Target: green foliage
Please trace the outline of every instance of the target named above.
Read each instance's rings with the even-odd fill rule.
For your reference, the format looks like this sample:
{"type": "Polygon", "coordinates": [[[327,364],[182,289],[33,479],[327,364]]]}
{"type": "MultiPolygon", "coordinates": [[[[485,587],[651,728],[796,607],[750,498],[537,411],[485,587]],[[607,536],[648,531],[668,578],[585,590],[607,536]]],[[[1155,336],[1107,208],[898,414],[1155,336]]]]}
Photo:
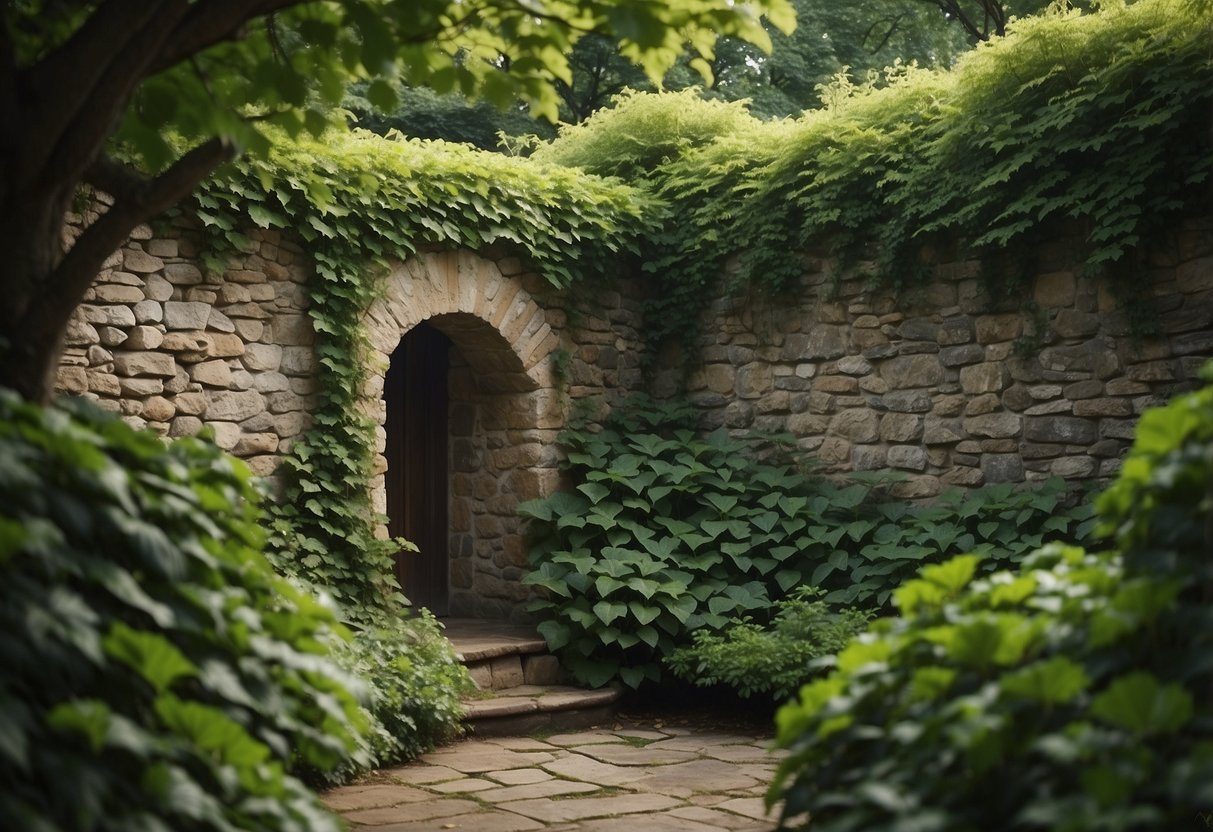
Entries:
{"type": "Polygon", "coordinates": [[[1053,543],[1028,557],[1020,569],[976,579],[978,556],[968,555],[925,569],[895,593],[901,616],[881,621],[838,655],[835,673],[809,685],[778,715],[779,743],[790,750],[768,799],[786,798],[786,816],[810,810],[813,830],[890,829],[952,829],[1147,830],[1193,826],[1213,808],[1213,716],[1210,707],[1213,566],[1209,560],[1210,487],[1213,482],[1213,387],[1143,415],[1136,443],[1119,479],[1098,501],[1100,516],[1114,548],[1101,554],[1053,543]]]}
{"type": "Polygon", "coordinates": [[[399,543],[375,539],[376,516],[369,501],[374,428],[359,406],[366,377],[366,338],[361,317],[379,292],[381,268],[389,258],[404,258],[430,243],[478,249],[497,242],[523,252],[553,283],[564,284],[595,269],[609,270],[638,235],[646,199],[632,188],[567,170],[439,142],[391,141],[363,132],[331,136],[324,144],[302,141],[276,143],[269,156],[231,166],[198,193],[196,213],[211,236],[212,250],[225,253],[248,243],[240,231],[250,221],[264,228],[291,228],[305,240],[314,258],[315,273],[307,284],[318,359],[318,397],[312,430],[294,443],[282,469],[289,487],[275,509],[275,565],[330,591],[353,619],[364,622],[400,600],[392,566],[399,543]]]}
{"type": "Polygon", "coordinates": [[[657,95],[627,90],[612,98],[612,108],[599,111],[592,119],[580,124],[562,126],[556,139],[537,147],[531,158],[536,161],[580,168],[591,174],[643,181],[648,175],[695,149],[709,144],[719,138],[753,128],[758,122],[748,114],[742,103],[704,99],[694,88],[657,95]]]}
{"type": "MultiPolygon", "coordinates": [[[[650,232],[645,267],[661,290],[647,317],[653,337],[676,334],[693,341],[698,316],[726,262],[735,262],[731,285],[773,292],[795,289],[803,274],[803,252],[827,244],[844,260],[860,257],[869,243],[878,255],[871,267],[887,286],[902,287],[923,277],[922,251],[943,238],[990,262],[989,277],[1011,298],[1022,274],[994,265],[1069,226],[1086,237],[1086,263],[1093,269],[1124,261],[1177,215],[1204,205],[1213,153],[1208,126],[1213,98],[1213,5],[1192,0],[1143,0],[1129,5],[1110,4],[1097,13],[1055,12],[1017,21],[1010,32],[964,55],[952,69],[932,71],[903,66],[888,70],[879,83],[854,83],[844,78],[822,89],[823,106],[792,121],[758,123],[720,134],[713,142],[672,155],[646,178],[668,207],[666,218],[650,232]]],[[[686,102],[668,95],[636,95],[554,142],[562,158],[578,160],[577,140],[598,170],[610,170],[611,160],[599,158],[610,124],[627,122],[629,107],[647,113],[660,110],[663,99],[678,113],[686,102]]],[[[619,141],[620,165],[631,164],[632,152],[619,141]]],[[[662,123],[649,115],[641,123],[662,123]]]]}
{"type": "Polygon", "coordinates": [[[328,610],[275,575],[262,555],[261,511],[246,468],[207,443],[183,438],[169,445],[79,403],[43,410],[0,394],[0,625],[4,632],[0,697],[0,816],[13,828],[68,830],[335,830],[339,827],[292,772],[323,773],[351,760],[365,726],[345,675],[330,661],[328,644],[344,632],[328,610]]]}
{"type": "Polygon", "coordinates": [[[366,96],[366,84],[356,84],[347,95],[343,105],[355,114],[357,126],[380,135],[388,135],[392,130],[408,137],[470,144],[482,150],[497,151],[502,150],[502,136],[511,137],[536,135],[547,138],[554,137],[555,130],[549,122],[532,118],[519,105],[503,110],[484,102],[472,102],[459,93],[439,94],[427,89],[403,87],[397,91],[399,102],[385,110],[378,109],[366,96]]]}
{"type": "Polygon", "coordinates": [[[1030,492],[1002,486],[945,495],[936,506],[924,507],[882,497],[865,481],[834,482],[806,474],[779,458],[755,460],[756,444],[718,432],[700,439],[690,427],[693,409],[685,405],[651,405],[642,401],[614,412],[600,431],[576,424],[562,434],[573,490],[520,505],[536,538],[526,582],[548,592],[531,607],[545,619],[540,630],[578,680],[597,686],[617,677],[633,686],[660,678],[660,660],[700,629],[719,630],[739,615],[769,616],[773,602],[796,586],[822,587],[827,602],[876,609],[886,603],[892,589],[924,562],[976,547],[993,550],[990,566],[1017,562],[1029,546],[1014,543],[1016,532],[1038,541],[1064,534],[1085,534],[1087,509],[1064,509],[1064,486],[1058,479],[1030,492]]]}
{"type": "MultiPolygon", "coordinates": [[[[369,748],[375,767],[411,759],[458,734],[461,728],[462,709],[459,696],[471,692],[473,686],[464,666],[458,662],[450,643],[442,636],[439,624],[428,611],[422,610],[416,618],[386,620],[356,632],[352,640],[337,645],[334,658],[348,672],[366,681],[370,687],[367,706],[369,748]]],[[[346,774],[359,773],[356,768],[348,766],[346,774]]]]}
{"type": "Polygon", "coordinates": [[[680,678],[700,686],[725,685],[744,698],[760,694],[784,701],[813,675],[812,661],[838,652],[856,635],[867,627],[871,615],[851,608],[835,610],[818,598],[820,591],[800,589],[775,602],[770,627],[765,627],[747,618],[730,619],[719,634],[704,629],[692,632],[693,644],[676,649],[665,660],[665,664],[680,678]]]}

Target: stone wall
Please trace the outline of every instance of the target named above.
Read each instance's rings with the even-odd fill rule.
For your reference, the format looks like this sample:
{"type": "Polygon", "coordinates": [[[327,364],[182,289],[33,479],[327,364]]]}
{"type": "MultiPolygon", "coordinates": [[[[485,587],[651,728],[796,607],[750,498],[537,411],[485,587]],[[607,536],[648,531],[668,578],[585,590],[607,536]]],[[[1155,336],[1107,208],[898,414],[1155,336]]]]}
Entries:
{"type": "Polygon", "coordinates": [[[195,236],[184,230],[158,237],[145,225],[106,264],[71,321],[58,379],[59,391],[96,400],[102,407],[122,414],[126,422],[171,437],[194,435],[206,424],[214,430],[216,444],[247,461],[255,473],[269,478],[292,440],[308,426],[315,365],[304,284],[311,269],[301,250],[274,232],[254,230],[247,251],[231,259],[223,275],[208,275],[201,265],[195,236]]]}
{"type": "Polygon", "coordinates": [[[1137,415],[1194,383],[1199,366],[1213,354],[1213,218],[1186,222],[1139,274],[1154,296],[1159,336],[1136,338],[1105,281],[1084,277],[1076,240],[1061,240],[1039,251],[1040,270],[1031,284],[1031,295],[999,308],[986,295],[978,261],[962,260],[937,262],[934,281],[910,294],[870,291],[861,267],[838,275],[824,258],[810,258],[799,303],[716,300],[702,318],[703,345],[692,363],[675,353],[665,355],[656,388],[667,395],[684,383],[693,401],[705,410],[705,427],[790,432],[831,471],[894,469],[905,478],[894,489],[905,497],[931,497],[946,487],[1038,479],[1056,475],[1076,481],[1114,476],[1132,437],[1137,415]]]}
{"type": "MultiPolygon", "coordinates": [[[[1083,276],[1072,240],[1043,248],[1028,304],[999,309],[985,296],[977,262],[952,258],[936,262],[934,281],[906,296],[870,291],[861,267],[838,274],[828,259],[808,257],[799,302],[716,299],[702,317],[703,344],[690,357],[667,352],[647,380],[638,367],[644,351],[640,280],[571,295],[554,290],[515,258],[496,252],[427,251],[394,266],[366,319],[373,349],[364,407],[383,424],[383,372],[403,336],[423,320],[448,335],[453,345],[449,371],[451,611],[463,615],[519,617],[530,592],[519,583],[527,558],[516,505],[559,488],[557,435],[578,398],[610,403],[640,389],[671,396],[684,386],[704,414],[704,427],[790,432],[831,471],[892,468],[905,475],[895,490],[905,497],[927,498],[949,487],[1060,476],[1079,480],[1113,476],[1141,411],[1193,383],[1198,368],[1213,352],[1213,218],[1186,223],[1144,271],[1158,312],[1159,336],[1137,339],[1103,283],[1083,276]]],[[[316,380],[305,284],[311,272],[307,253],[277,233],[253,231],[249,247],[217,275],[207,273],[189,228],[160,237],[145,226],[110,260],[73,320],[58,381],[61,391],[92,397],[133,424],[175,438],[212,426],[218,443],[270,478],[283,454],[307,426],[316,380]]],[[[382,430],[373,502],[385,509],[382,430]]]]}

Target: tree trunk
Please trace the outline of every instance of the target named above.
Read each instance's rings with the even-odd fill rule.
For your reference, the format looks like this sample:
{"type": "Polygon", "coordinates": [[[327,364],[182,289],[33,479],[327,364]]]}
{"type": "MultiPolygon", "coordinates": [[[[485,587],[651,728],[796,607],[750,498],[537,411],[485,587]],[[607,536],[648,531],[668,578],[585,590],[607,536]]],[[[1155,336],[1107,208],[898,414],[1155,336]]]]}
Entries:
{"type": "Polygon", "coordinates": [[[67,324],[73,311],[83,298],[84,290],[74,294],[64,292],[47,297],[48,283],[46,278],[56,270],[63,258],[64,216],[70,204],[70,195],[54,194],[35,201],[10,202],[0,207],[0,248],[5,258],[5,295],[0,301],[0,386],[12,389],[27,400],[46,404],[52,396],[67,324]]]}

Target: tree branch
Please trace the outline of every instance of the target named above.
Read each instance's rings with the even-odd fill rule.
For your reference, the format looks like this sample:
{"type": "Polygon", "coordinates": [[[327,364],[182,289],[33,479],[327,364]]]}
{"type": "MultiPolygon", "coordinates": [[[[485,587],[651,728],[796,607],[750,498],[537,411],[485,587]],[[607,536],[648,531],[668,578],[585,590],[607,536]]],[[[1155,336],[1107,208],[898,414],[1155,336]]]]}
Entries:
{"type": "Polygon", "coordinates": [[[143,177],[129,168],[107,159],[100,159],[88,168],[88,178],[116,199],[110,209],[87,227],[47,279],[28,315],[44,317],[54,316],[66,303],[69,315],[92,283],[105,261],[122,243],[139,223],[152,219],[193,191],[197,185],[221,164],[234,157],[234,147],[217,138],[193,148],[155,178],[143,177]]]}
{"type": "Polygon", "coordinates": [[[114,65],[122,62],[131,63],[130,52],[140,45],[132,43],[150,20],[164,26],[166,12],[179,3],[149,3],[142,0],[106,0],[64,43],[24,72],[23,84],[26,88],[27,105],[32,111],[25,115],[27,133],[39,138],[28,147],[35,155],[21,161],[27,175],[36,177],[73,122],[87,112],[109,111],[113,106],[102,90],[110,80],[114,65]]]}

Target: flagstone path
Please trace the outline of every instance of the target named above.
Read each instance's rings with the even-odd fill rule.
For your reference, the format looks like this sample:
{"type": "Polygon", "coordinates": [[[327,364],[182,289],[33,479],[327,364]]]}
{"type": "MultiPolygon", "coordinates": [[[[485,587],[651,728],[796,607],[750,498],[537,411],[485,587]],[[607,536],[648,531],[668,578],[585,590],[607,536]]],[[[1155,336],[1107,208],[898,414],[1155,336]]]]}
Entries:
{"type": "Polygon", "coordinates": [[[649,728],[617,726],[536,738],[521,737],[473,738],[437,750],[408,765],[379,771],[360,783],[331,790],[322,797],[330,808],[344,816],[355,832],[436,832],[447,829],[474,832],[712,832],[755,832],[774,829],[776,814],[767,815],[762,799],[779,758],[768,749],[770,738],[747,733],[658,724],[649,728]]]}

